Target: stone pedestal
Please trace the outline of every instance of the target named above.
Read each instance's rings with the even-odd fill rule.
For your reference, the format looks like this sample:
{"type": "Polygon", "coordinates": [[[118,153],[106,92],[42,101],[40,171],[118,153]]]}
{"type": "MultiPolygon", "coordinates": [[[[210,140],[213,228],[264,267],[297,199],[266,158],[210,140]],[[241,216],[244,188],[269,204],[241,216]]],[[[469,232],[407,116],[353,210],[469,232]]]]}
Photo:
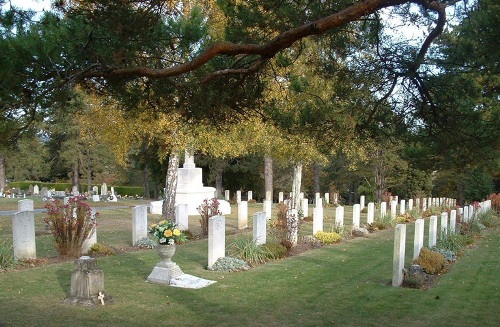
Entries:
{"type": "Polygon", "coordinates": [[[163,245],[159,244],[157,247],[158,255],[160,256],[161,260],[154,268],[146,280],[149,282],[169,285],[171,280],[184,274],[180,268],[175,262],[171,261],[172,256],[175,254],[176,245],[163,245]]]}
{"type": "Polygon", "coordinates": [[[102,305],[110,302],[111,296],[104,291],[104,275],[102,270],[98,268],[96,259],[87,256],[83,256],[73,262],[75,263],[71,278],[71,283],[70,296],[65,299],[63,302],[67,304],[89,306],[102,305]]]}

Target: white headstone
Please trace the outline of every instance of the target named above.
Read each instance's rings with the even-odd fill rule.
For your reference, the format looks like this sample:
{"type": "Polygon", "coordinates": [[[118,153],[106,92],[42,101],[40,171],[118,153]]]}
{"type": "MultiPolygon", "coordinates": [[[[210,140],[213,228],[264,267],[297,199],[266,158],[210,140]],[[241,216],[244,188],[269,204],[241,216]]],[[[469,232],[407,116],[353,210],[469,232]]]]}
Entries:
{"type": "Polygon", "coordinates": [[[241,190],[238,190],[236,193],[236,203],[240,203],[241,201],[241,190]]]}
{"type": "Polygon", "coordinates": [[[360,210],[363,210],[365,207],[365,197],[366,196],[362,195],[360,197],[360,210]]]}
{"type": "Polygon", "coordinates": [[[18,211],[34,211],[34,204],[33,200],[29,199],[24,199],[26,200],[19,200],[18,203],[18,211]]]}
{"type": "Polygon", "coordinates": [[[284,201],[284,194],[283,192],[279,192],[278,199],[278,203],[280,203],[284,201]]]}
{"type": "Polygon", "coordinates": [[[414,248],[413,259],[417,259],[419,255],[420,251],[423,246],[424,238],[424,219],[417,219],[415,222],[414,246],[414,248]]]}
{"type": "Polygon", "coordinates": [[[100,196],[96,194],[92,195],[92,198],[93,202],[99,202],[100,200],[100,196]]]}
{"type": "Polygon", "coordinates": [[[106,196],[107,196],[107,192],[108,192],[107,188],[107,184],[105,183],[104,182],[101,186],[101,195],[106,196]]]}
{"type": "Polygon", "coordinates": [[[264,210],[263,210],[266,214],[266,218],[269,219],[273,218],[272,217],[272,201],[270,200],[264,200],[263,207],[264,210]]]}
{"type": "Polygon", "coordinates": [[[132,208],[132,245],[136,245],[137,241],[143,238],[147,237],[148,233],[147,212],[147,206],[139,205],[141,206],[136,206],[132,208]]]}
{"type": "Polygon", "coordinates": [[[22,259],[36,259],[35,227],[34,220],[34,211],[21,211],[15,213],[12,217],[13,248],[14,256],[15,260],[22,259]]]}
{"type": "Polygon", "coordinates": [[[323,202],[321,197],[317,197],[315,200],[315,207],[323,207],[323,202]]]}
{"type": "Polygon", "coordinates": [[[215,262],[221,257],[225,257],[225,216],[215,216],[210,218],[209,217],[208,234],[208,268],[210,269],[215,262]]]}
{"type": "Polygon", "coordinates": [[[159,200],[161,201],[152,201],[150,207],[150,213],[153,214],[162,214],[162,211],[163,201],[159,200]]]}
{"type": "Polygon", "coordinates": [[[183,204],[181,203],[175,206],[175,221],[179,229],[183,231],[188,230],[189,228],[188,204],[183,204]]]}
{"type": "Polygon", "coordinates": [[[385,202],[381,202],[380,205],[380,217],[385,217],[387,214],[387,203],[385,202]]]}
{"type": "Polygon", "coordinates": [[[441,217],[441,227],[440,232],[441,230],[442,235],[446,235],[448,231],[448,213],[446,212],[442,212],[441,217]]]}
{"type": "Polygon", "coordinates": [[[307,217],[309,216],[308,207],[309,207],[308,200],[309,199],[305,198],[303,199],[302,200],[302,204],[301,206],[303,217],[307,217]]]}
{"type": "Polygon", "coordinates": [[[266,194],[266,200],[271,201],[272,204],[272,195],[271,191],[267,191],[266,194]]]}
{"type": "Polygon", "coordinates": [[[402,224],[398,224],[395,228],[394,246],[393,261],[393,271],[392,286],[398,287],[402,285],[404,275],[403,274],[405,254],[406,234],[406,225],[402,224]]]}
{"type": "Polygon", "coordinates": [[[435,246],[437,241],[437,216],[434,216],[434,215],[430,217],[429,226],[429,248],[431,248],[435,246]]]}
{"type": "Polygon", "coordinates": [[[397,201],[393,201],[395,200],[391,201],[390,205],[391,209],[391,218],[394,219],[397,217],[397,203],[398,205],[397,201]]]}
{"type": "Polygon", "coordinates": [[[256,243],[258,245],[265,244],[267,241],[267,234],[266,227],[267,221],[265,212],[258,212],[254,214],[253,219],[253,239],[256,243]]]}
{"type": "Polygon", "coordinates": [[[39,187],[37,184],[33,187],[33,193],[34,195],[38,195],[40,194],[39,187]]]}
{"type": "Polygon", "coordinates": [[[225,199],[226,201],[230,201],[230,192],[229,190],[225,190],[225,199]]]}
{"type": "Polygon", "coordinates": [[[355,228],[359,228],[360,226],[360,204],[354,204],[353,209],[353,225],[355,228]]]}
{"type": "Polygon", "coordinates": [[[238,229],[244,229],[248,227],[248,202],[246,201],[240,201],[242,202],[238,203],[238,229]]]}
{"type": "Polygon", "coordinates": [[[313,210],[313,235],[320,231],[323,231],[323,224],[324,216],[323,207],[321,206],[316,206],[313,210]]]}
{"type": "Polygon", "coordinates": [[[369,202],[367,208],[367,224],[372,224],[374,221],[375,208],[375,204],[373,202],[369,202]]]}
{"type": "Polygon", "coordinates": [[[324,194],[325,202],[328,206],[330,203],[330,194],[328,193],[326,193],[324,194]]]}
{"type": "Polygon", "coordinates": [[[403,199],[401,199],[400,202],[400,213],[401,215],[405,215],[406,213],[406,201],[403,199]]]}
{"type": "Polygon", "coordinates": [[[469,222],[469,206],[464,206],[463,209],[463,219],[465,222],[469,222]]]}
{"type": "Polygon", "coordinates": [[[450,233],[455,234],[456,232],[456,223],[457,211],[455,210],[451,210],[450,213],[450,233]]]}
{"type": "Polygon", "coordinates": [[[344,207],[342,206],[338,206],[336,209],[335,225],[338,227],[343,227],[344,223],[344,207]]]}
{"type": "Polygon", "coordinates": [[[248,191],[247,196],[247,201],[249,201],[253,199],[253,193],[252,191],[248,191]]]}
{"type": "Polygon", "coordinates": [[[413,201],[414,201],[413,199],[409,199],[408,202],[408,210],[411,211],[413,210],[413,201]]]}
{"type": "MultiPolygon", "coordinates": [[[[93,231],[85,241],[83,242],[82,247],[82,254],[88,254],[92,246],[93,245],[97,243],[97,233],[96,224],[93,229],[93,231]]],[[[96,208],[92,208],[92,217],[95,217],[96,212],[96,208]]]]}

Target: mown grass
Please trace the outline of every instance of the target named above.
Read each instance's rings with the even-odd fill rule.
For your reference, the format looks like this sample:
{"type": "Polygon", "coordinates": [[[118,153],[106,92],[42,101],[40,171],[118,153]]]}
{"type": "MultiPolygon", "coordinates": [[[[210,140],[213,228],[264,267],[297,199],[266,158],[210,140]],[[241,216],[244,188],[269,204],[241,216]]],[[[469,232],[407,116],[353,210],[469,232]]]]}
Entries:
{"type": "MultiPolygon", "coordinates": [[[[69,291],[73,264],[68,262],[24,270],[0,273],[0,326],[140,326],[163,325],[192,326],[368,326],[496,326],[500,320],[498,309],[500,305],[500,229],[496,227],[488,230],[478,242],[429,290],[390,287],[392,275],[393,230],[380,231],[365,237],[351,239],[338,244],[326,246],[292,257],[267,263],[244,272],[234,273],[213,272],[206,270],[207,258],[207,239],[201,239],[178,246],[174,260],[185,273],[217,281],[211,286],[197,290],[176,288],[144,282],[158,260],[155,250],[145,250],[98,258],[99,266],[105,273],[105,290],[112,295],[114,302],[104,306],[89,308],[64,305],[63,301],[69,291]]],[[[126,226],[131,226],[131,214],[129,208],[102,212],[98,241],[107,244],[130,246],[131,234],[126,226]]],[[[410,223],[407,227],[407,264],[411,263],[413,227],[410,223]]],[[[236,226],[236,209],[227,218],[227,226],[236,226]]],[[[228,242],[240,236],[232,227],[228,227],[228,242]]],[[[310,222],[301,226],[301,233],[308,234],[312,229],[310,222]]],[[[197,217],[192,217],[189,229],[196,230],[197,217]]],[[[250,205],[249,210],[262,211],[262,204],[250,205]]],[[[50,237],[38,235],[37,239],[47,237],[42,241],[50,244],[50,237]]],[[[325,223],[325,231],[329,220],[335,220],[331,214],[325,223]]],[[[3,225],[0,235],[7,235],[3,225]]],[[[350,218],[346,211],[346,225],[350,218]]],[[[157,217],[149,216],[150,222],[157,217]]]]}

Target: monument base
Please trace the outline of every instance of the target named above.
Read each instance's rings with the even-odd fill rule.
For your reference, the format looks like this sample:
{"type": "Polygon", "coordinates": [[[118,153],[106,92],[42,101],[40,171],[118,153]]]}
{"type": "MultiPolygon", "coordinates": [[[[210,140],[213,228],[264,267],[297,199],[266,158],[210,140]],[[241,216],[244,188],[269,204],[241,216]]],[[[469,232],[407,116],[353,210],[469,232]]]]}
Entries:
{"type": "Polygon", "coordinates": [[[155,266],[153,270],[148,277],[147,280],[149,282],[169,285],[171,279],[178,277],[184,274],[178,265],[172,262],[172,264],[167,267],[155,266]]]}

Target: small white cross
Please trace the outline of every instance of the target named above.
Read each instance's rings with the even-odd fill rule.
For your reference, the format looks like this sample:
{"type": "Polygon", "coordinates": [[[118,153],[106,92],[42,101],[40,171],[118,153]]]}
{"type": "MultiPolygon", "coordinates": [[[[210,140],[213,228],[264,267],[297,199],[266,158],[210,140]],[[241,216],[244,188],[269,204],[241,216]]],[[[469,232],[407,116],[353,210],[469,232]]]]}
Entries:
{"type": "Polygon", "coordinates": [[[104,294],[101,292],[99,292],[99,294],[98,298],[100,301],[103,306],[104,304],[104,294]]]}

